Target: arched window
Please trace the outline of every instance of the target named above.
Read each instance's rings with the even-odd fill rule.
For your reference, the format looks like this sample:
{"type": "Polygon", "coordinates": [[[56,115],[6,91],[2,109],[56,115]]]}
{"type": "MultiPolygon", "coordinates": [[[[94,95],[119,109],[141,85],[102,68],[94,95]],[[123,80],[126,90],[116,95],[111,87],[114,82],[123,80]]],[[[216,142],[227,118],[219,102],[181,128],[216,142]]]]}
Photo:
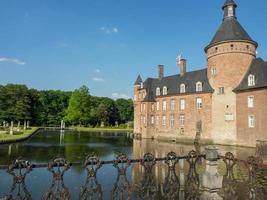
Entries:
{"type": "Polygon", "coordinates": [[[196,92],[201,92],[202,90],[202,83],[201,82],[197,82],[196,85],[196,92]]]}
{"type": "Polygon", "coordinates": [[[167,95],[167,87],[165,85],[163,88],[163,95],[167,95]]]}
{"type": "Polygon", "coordinates": [[[186,92],[185,88],[185,84],[181,84],[180,87],[180,93],[185,93],[186,92]]]}
{"type": "Polygon", "coordinates": [[[255,76],[251,74],[248,76],[248,86],[255,86],[255,76]]]}
{"type": "Polygon", "coordinates": [[[156,89],[156,96],[160,96],[160,88],[158,86],[156,89]]]}

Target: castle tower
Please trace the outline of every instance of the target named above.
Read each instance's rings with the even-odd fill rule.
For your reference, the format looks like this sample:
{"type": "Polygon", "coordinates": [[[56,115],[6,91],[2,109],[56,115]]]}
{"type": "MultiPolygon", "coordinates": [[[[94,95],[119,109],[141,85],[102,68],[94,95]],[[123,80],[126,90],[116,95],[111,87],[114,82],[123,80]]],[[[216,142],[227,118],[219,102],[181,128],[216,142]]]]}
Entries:
{"type": "Polygon", "coordinates": [[[212,98],[212,136],[215,141],[219,143],[223,141],[231,142],[236,140],[236,94],[232,91],[239,84],[246,73],[252,60],[256,57],[256,53],[257,43],[251,39],[251,38],[237,20],[236,13],[237,4],[232,0],[226,0],[226,1],[222,8],[224,12],[224,15],[222,23],[209,45],[205,49],[208,67],[207,73],[209,81],[214,90],[212,98]]]}

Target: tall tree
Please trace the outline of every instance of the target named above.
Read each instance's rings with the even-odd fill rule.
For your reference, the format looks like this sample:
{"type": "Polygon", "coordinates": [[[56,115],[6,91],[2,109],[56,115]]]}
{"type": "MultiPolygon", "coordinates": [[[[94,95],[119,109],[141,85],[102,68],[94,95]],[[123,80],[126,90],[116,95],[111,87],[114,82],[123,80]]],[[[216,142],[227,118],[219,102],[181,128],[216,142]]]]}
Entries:
{"type": "Polygon", "coordinates": [[[84,124],[84,125],[89,122],[90,116],[91,103],[90,102],[90,95],[88,87],[84,86],[82,86],[82,87],[72,93],[66,113],[65,120],[73,124],[84,124]]]}
{"type": "Polygon", "coordinates": [[[118,110],[120,117],[120,121],[121,123],[125,123],[129,121],[132,121],[133,119],[133,114],[134,110],[133,107],[133,103],[132,99],[127,99],[129,100],[123,99],[117,99],[115,103],[116,103],[116,106],[118,110]]]}

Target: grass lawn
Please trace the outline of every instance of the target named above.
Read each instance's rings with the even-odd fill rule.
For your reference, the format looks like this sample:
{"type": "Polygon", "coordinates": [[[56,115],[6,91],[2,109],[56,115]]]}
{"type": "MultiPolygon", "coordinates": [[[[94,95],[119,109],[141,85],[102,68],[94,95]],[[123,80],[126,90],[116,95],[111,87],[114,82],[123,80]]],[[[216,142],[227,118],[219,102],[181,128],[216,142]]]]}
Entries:
{"type": "Polygon", "coordinates": [[[1,133],[0,136],[0,142],[6,142],[15,140],[22,139],[26,138],[36,131],[39,128],[35,127],[31,127],[33,128],[27,130],[20,134],[13,134],[15,135],[5,134],[1,133]]]}
{"type": "Polygon", "coordinates": [[[96,128],[80,127],[74,127],[74,129],[78,131],[91,132],[133,132],[133,129],[129,128],[112,128],[108,127],[104,128],[106,127],[102,128],[96,128]]]}

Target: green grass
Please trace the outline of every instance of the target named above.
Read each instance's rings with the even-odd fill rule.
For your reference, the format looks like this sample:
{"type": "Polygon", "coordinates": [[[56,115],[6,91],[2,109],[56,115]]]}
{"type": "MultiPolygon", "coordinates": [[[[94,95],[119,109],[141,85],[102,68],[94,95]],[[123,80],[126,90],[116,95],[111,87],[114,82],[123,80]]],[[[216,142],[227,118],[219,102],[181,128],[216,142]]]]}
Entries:
{"type": "Polygon", "coordinates": [[[35,132],[38,128],[36,127],[32,127],[32,128],[17,134],[15,133],[14,135],[6,134],[0,134],[0,142],[11,142],[15,140],[23,139],[28,137],[35,132]]]}
{"type": "Polygon", "coordinates": [[[75,127],[74,129],[77,131],[92,132],[133,132],[133,129],[129,128],[109,128],[111,127],[103,128],[96,128],[80,127],[75,127]]]}

